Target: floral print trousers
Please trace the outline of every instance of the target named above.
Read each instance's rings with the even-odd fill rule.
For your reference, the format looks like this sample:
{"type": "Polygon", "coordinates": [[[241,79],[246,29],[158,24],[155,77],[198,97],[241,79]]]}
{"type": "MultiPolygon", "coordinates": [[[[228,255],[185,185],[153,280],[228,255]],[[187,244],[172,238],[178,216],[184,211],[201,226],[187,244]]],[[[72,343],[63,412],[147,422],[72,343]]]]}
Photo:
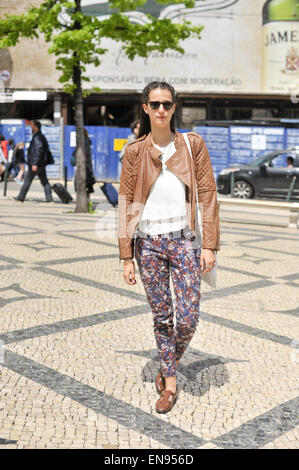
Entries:
{"type": "Polygon", "coordinates": [[[199,317],[200,293],[200,248],[193,248],[191,239],[186,238],[183,232],[178,239],[171,234],[154,236],[141,238],[137,236],[135,247],[135,255],[141,277],[153,315],[154,332],[160,360],[162,375],[166,377],[176,376],[176,361],[182,357],[195,332],[199,317]],[[170,287],[170,275],[171,275],[175,297],[176,327],[174,327],[174,310],[170,287]]]}

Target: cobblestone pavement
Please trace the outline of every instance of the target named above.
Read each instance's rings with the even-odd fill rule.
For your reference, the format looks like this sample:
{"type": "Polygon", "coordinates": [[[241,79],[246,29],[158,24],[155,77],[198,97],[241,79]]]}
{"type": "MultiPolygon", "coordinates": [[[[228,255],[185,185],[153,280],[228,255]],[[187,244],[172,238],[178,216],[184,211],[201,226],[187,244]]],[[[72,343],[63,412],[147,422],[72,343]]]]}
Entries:
{"type": "MultiPolygon", "coordinates": [[[[98,188],[93,197],[99,204],[96,214],[73,214],[74,204],[45,203],[38,182],[24,204],[0,197],[0,448],[61,448],[148,449],[299,448],[298,388],[299,338],[298,318],[299,256],[298,233],[295,229],[227,223],[221,223],[222,248],[219,254],[219,286],[215,291],[203,284],[200,319],[197,331],[179,366],[178,372],[179,398],[172,411],[164,416],[155,412],[156,393],[153,381],[158,370],[158,365],[151,315],[139,276],[135,287],[126,286],[122,278],[122,267],[119,263],[117,241],[112,235],[117,210],[108,207],[98,188]]],[[[8,195],[17,194],[11,188],[8,195]]]]}

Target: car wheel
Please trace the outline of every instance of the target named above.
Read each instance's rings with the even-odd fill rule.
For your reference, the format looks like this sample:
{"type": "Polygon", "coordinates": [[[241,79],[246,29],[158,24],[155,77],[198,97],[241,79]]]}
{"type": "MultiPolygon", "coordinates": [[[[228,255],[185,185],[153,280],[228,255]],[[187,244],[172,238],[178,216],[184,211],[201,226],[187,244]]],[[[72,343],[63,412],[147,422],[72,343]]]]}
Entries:
{"type": "Polygon", "coordinates": [[[240,198],[249,199],[253,197],[253,187],[247,182],[243,180],[238,180],[240,181],[236,181],[234,185],[234,197],[240,198]]]}

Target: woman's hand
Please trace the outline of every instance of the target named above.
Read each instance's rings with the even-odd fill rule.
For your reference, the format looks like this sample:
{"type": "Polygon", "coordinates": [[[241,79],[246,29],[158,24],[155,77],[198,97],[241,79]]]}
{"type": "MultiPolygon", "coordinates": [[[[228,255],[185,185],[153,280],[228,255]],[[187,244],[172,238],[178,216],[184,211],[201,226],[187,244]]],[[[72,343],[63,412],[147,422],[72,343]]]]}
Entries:
{"type": "Polygon", "coordinates": [[[123,269],[123,275],[125,282],[129,285],[134,285],[136,284],[135,275],[135,267],[134,262],[129,262],[131,263],[125,263],[123,269]]]}
{"type": "Polygon", "coordinates": [[[202,249],[201,253],[201,257],[200,262],[201,272],[204,274],[212,270],[214,267],[216,263],[216,259],[214,251],[209,249],[202,249]]]}

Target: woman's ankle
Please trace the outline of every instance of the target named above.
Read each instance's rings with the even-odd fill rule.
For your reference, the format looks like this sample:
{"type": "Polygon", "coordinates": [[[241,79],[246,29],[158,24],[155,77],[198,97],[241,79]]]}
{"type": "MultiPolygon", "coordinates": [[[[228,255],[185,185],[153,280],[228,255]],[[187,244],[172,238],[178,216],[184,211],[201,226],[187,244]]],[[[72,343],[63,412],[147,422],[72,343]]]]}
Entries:
{"type": "Polygon", "coordinates": [[[173,392],[177,391],[176,390],[176,376],[172,376],[174,377],[165,377],[165,390],[171,390],[173,392]]]}

